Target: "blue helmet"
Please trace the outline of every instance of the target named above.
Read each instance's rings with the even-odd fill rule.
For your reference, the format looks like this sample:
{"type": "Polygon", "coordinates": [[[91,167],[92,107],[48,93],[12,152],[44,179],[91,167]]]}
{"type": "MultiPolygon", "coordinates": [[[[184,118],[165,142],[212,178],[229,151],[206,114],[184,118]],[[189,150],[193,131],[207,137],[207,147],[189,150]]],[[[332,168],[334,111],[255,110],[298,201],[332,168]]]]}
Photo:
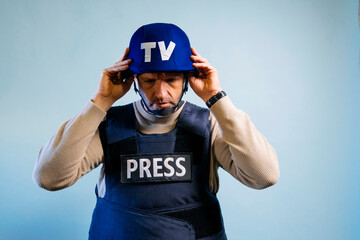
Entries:
{"type": "Polygon", "coordinates": [[[171,72],[194,71],[195,69],[192,65],[193,63],[189,57],[192,55],[190,42],[184,31],[174,24],[164,23],[155,23],[141,26],[133,35],[130,41],[128,59],[132,59],[130,66],[130,71],[135,74],[161,72],[171,72]]]}

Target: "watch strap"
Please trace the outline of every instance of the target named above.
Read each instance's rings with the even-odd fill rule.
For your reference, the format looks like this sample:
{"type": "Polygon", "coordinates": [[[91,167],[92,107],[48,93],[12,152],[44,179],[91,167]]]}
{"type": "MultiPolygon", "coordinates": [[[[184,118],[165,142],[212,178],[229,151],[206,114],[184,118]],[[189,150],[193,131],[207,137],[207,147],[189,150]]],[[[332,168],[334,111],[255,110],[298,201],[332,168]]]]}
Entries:
{"type": "Polygon", "coordinates": [[[206,106],[207,104],[208,108],[210,108],[219,100],[225,96],[226,96],[226,93],[223,91],[222,91],[218,92],[218,93],[214,95],[206,101],[206,106]]]}

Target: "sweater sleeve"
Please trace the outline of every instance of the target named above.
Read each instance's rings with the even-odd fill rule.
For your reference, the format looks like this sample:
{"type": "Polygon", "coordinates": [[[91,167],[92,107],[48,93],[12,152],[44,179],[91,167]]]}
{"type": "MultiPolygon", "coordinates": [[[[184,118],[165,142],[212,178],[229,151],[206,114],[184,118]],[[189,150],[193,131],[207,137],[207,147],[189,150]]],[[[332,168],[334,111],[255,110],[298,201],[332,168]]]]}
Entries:
{"type": "Polygon", "coordinates": [[[262,189],[270,186],[276,183],[279,177],[279,168],[277,156],[274,150],[263,135],[257,130],[246,113],[236,108],[227,95],[214,104],[210,109],[211,113],[210,118],[212,125],[212,136],[213,156],[216,163],[238,180],[249,187],[257,189],[262,189]]]}
{"type": "Polygon", "coordinates": [[[106,113],[101,110],[90,101],[78,115],[62,124],[57,132],[41,149],[38,155],[33,172],[33,179],[36,184],[45,189],[53,191],[65,188],[71,186],[81,177],[96,167],[102,162],[103,156],[103,152],[99,135],[98,127],[105,117],[106,113]]]}

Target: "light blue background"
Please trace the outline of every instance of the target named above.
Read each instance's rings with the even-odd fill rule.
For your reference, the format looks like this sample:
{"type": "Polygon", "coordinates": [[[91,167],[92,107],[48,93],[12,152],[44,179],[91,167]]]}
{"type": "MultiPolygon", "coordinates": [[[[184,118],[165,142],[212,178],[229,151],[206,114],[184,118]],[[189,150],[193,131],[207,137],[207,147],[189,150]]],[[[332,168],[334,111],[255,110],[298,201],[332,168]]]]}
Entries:
{"type": "MultiPolygon", "coordinates": [[[[360,98],[358,0],[321,0],[287,1],[283,0],[183,1],[46,1],[4,1],[0,3],[1,36],[0,41],[0,110],[0,190],[0,239],[86,239],[95,200],[94,189],[98,176],[98,169],[88,174],[70,188],[56,192],[48,192],[37,187],[32,180],[32,171],[39,148],[57,131],[60,124],[77,113],[94,94],[102,69],[108,67],[121,56],[133,32],[141,25],[153,22],[172,22],[183,28],[190,38],[192,45],[219,70],[222,86],[237,107],[247,112],[256,126],[276,149],[280,164],[281,178],[275,186],[261,191],[250,189],[239,183],[225,172],[220,170],[221,185],[219,195],[222,206],[226,229],[230,240],[245,239],[360,239],[360,210],[359,163],[360,153],[359,106],[360,98]]],[[[117,103],[122,104],[138,98],[132,91],[117,103]]],[[[184,98],[205,106],[192,92],[184,98]]]]}

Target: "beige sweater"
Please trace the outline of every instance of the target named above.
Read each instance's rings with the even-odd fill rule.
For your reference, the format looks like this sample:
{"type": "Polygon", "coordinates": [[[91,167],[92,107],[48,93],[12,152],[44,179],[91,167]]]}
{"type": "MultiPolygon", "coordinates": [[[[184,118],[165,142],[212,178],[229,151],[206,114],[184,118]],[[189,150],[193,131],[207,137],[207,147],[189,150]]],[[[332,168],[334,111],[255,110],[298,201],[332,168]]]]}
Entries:
{"type": "MultiPolygon", "coordinates": [[[[212,191],[216,194],[219,184],[217,170],[219,166],[245,185],[257,189],[265,188],[276,183],[279,177],[279,168],[276,153],[262,134],[257,131],[246,113],[235,108],[229,97],[224,97],[213,105],[210,110],[211,132],[211,166],[209,183],[212,191]]],[[[99,124],[104,120],[106,114],[90,101],[78,115],[62,124],[57,132],[40,150],[33,173],[34,182],[45,189],[54,191],[71,186],[81,177],[102,163],[104,154],[100,140],[98,129],[99,124]]],[[[141,102],[137,101],[134,106],[137,121],[136,125],[138,131],[149,134],[169,132],[174,128],[182,108],[168,116],[160,118],[148,113],[141,106],[141,102]]],[[[104,177],[100,176],[99,186],[104,177]]],[[[102,168],[101,175],[105,172],[102,168]]]]}

